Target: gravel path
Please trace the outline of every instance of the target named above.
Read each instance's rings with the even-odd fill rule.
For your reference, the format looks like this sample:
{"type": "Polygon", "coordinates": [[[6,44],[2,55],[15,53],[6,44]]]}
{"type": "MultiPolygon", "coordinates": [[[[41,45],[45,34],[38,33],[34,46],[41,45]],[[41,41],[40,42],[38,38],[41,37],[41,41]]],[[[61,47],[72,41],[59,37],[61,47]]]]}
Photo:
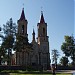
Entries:
{"type": "Polygon", "coordinates": [[[57,70],[56,73],[70,73],[74,75],[75,75],[75,70],[57,70]]]}

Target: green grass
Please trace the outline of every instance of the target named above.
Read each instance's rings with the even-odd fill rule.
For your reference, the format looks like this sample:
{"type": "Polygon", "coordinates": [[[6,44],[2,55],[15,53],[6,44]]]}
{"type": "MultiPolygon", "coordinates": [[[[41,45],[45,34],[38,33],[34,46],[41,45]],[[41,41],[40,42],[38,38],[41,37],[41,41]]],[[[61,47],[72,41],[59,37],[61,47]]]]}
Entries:
{"type": "MultiPolygon", "coordinates": [[[[33,71],[28,72],[28,71],[16,70],[4,70],[0,72],[0,73],[4,73],[4,74],[0,74],[0,75],[53,75],[49,73],[51,73],[52,72],[47,72],[43,71],[45,72],[33,71]],[[5,73],[6,73],[7,74],[5,74],[5,73]],[[45,73],[46,74],[44,74],[44,73],[45,73]]],[[[62,73],[59,74],[59,73],[55,75],[71,75],[73,74],[68,74],[60,72],[62,73]]]]}
{"type": "MultiPolygon", "coordinates": [[[[10,73],[10,75],[53,75],[51,74],[24,74],[14,73],[10,73]]],[[[72,75],[70,74],[55,74],[58,75],[72,75]]]]}

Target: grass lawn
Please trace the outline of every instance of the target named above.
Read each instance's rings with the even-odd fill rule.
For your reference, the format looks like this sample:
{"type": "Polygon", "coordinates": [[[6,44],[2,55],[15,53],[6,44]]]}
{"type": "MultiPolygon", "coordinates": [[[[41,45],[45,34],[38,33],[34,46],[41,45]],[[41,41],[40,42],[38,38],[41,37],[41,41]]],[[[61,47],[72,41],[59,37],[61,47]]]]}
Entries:
{"type": "MultiPolygon", "coordinates": [[[[0,75],[48,75],[52,75],[51,72],[44,72],[34,71],[28,72],[28,71],[16,70],[4,70],[0,72],[0,75]],[[2,74],[3,73],[5,74],[2,74]],[[45,73],[46,74],[44,74],[44,73],[45,73]]],[[[62,73],[58,73],[55,75],[73,75],[71,74],[64,73],[60,72],[62,73]]]]}
{"type": "MultiPolygon", "coordinates": [[[[51,74],[24,74],[14,73],[10,73],[10,75],[53,75],[51,74]]],[[[70,74],[55,74],[58,75],[72,75],[70,74]]]]}

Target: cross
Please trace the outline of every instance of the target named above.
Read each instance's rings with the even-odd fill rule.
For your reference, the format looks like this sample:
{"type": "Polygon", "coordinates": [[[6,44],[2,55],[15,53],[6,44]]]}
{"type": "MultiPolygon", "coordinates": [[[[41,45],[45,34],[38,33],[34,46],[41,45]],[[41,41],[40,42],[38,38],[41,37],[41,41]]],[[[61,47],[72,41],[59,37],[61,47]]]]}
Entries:
{"type": "Polygon", "coordinates": [[[34,30],[34,26],[33,24],[33,28],[34,30]]]}
{"type": "Polygon", "coordinates": [[[24,2],[23,4],[23,9],[24,7],[24,2]]]}
{"type": "Polygon", "coordinates": [[[43,7],[41,7],[41,13],[43,13],[43,7]]]}

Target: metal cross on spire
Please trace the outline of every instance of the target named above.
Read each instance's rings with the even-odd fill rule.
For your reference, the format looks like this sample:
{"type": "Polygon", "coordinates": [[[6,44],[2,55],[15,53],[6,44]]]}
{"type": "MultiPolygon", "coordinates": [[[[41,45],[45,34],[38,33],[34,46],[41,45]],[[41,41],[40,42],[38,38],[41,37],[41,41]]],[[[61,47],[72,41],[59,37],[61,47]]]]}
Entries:
{"type": "Polygon", "coordinates": [[[23,10],[24,8],[24,2],[23,4],[23,10]]]}
{"type": "Polygon", "coordinates": [[[41,5],[41,15],[43,12],[43,7],[41,5]]]}
{"type": "Polygon", "coordinates": [[[44,16],[43,15],[42,6],[41,9],[41,16],[40,23],[45,23],[44,16]]]}

